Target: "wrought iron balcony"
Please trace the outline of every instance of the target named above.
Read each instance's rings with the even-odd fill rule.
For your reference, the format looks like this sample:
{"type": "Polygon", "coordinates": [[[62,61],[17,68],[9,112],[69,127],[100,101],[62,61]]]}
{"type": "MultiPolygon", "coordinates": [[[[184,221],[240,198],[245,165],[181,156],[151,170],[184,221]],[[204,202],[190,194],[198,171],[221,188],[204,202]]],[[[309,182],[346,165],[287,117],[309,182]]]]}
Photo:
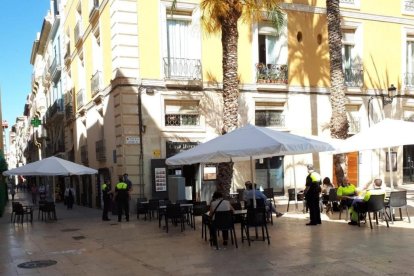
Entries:
{"type": "Polygon", "coordinates": [[[59,59],[55,56],[50,66],[50,70],[51,76],[53,80],[57,79],[60,75],[61,71],[61,64],[59,59]]]}
{"type": "Polygon", "coordinates": [[[199,118],[200,116],[197,114],[166,114],[165,117],[165,126],[199,126],[200,121],[199,118]]]}
{"type": "Polygon", "coordinates": [[[257,83],[266,83],[283,84],[287,84],[288,82],[288,66],[285,64],[267,64],[259,63],[257,64],[256,65],[256,71],[257,83]]]}
{"type": "Polygon", "coordinates": [[[102,72],[100,71],[96,71],[94,75],[92,76],[91,81],[91,96],[94,97],[95,97],[98,92],[102,89],[102,72]]]}
{"type": "Polygon", "coordinates": [[[84,106],[85,91],[84,89],[80,89],[77,94],[76,97],[76,99],[77,109],[79,109],[84,106]]]}
{"type": "Polygon", "coordinates": [[[59,119],[62,119],[64,114],[64,100],[62,97],[54,102],[52,106],[49,107],[46,113],[46,123],[49,124],[59,119]]]}
{"type": "Polygon", "coordinates": [[[270,127],[285,127],[285,116],[280,113],[281,112],[276,112],[269,110],[256,110],[255,113],[255,125],[257,126],[270,127]]]}
{"type": "Polygon", "coordinates": [[[348,68],[350,69],[345,69],[344,72],[345,85],[349,87],[362,87],[364,82],[363,74],[364,76],[363,69],[361,68],[348,68]]]}
{"type": "Polygon", "coordinates": [[[410,87],[410,88],[414,87],[414,73],[405,73],[404,76],[404,84],[406,87],[410,87]]]}
{"type": "Polygon", "coordinates": [[[70,103],[65,105],[65,117],[67,121],[72,120],[75,118],[73,109],[73,105],[70,103]]]}
{"type": "Polygon", "coordinates": [[[103,140],[100,140],[96,141],[95,145],[96,159],[98,161],[105,161],[106,159],[106,151],[105,140],[101,139],[103,140]]]}
{"type": "Polygon", "coordinates": [[[202,70],[200,59],[171,58],[164,58],[164,74],[166,79],[183,80],[202,80],[202,70]]]}
{"type": "Polygon", "coordinates": [[[405,0],[404,3],[404,10],[407,12],[414,12],[414,0],[405,0]]]}

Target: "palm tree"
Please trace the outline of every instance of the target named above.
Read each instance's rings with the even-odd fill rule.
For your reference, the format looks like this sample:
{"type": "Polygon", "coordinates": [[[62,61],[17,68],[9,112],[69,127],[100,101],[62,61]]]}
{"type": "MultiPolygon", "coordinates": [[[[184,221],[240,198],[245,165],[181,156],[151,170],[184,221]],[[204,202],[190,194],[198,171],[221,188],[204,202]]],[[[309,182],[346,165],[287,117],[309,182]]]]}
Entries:
{"type": "MultiPolygon", "coordinates": [[[[284,22],[284,18],[279,6],[280,0],[201,0],[202,22],[205,30],[209,33],[214,33],[221,32],[222,52],[223,86],[223,118],[222,135],[233,130],[238,127],[238,98],[239,94],[238,63],[238,22],[241,18],[248,22],[257,22],[263,19],[264,12],[277,28],[283,26],[284,22]]],[[[222,191],[226,197],[230,191],[233,172],[233,162],[227,163],[220,163],[218,167],[217,189],[222,191]]]]}
{"type": "MultiPolygon", "coordinates": [[[[328,29],[329,55],[330,55],[330,80],[331,84],[330,93],[330,98],[332,109],[332,114],[330,124],[331,137],[339,139],[346,139],[348,136],[348,123],[345,106],[345,94],[344,77],[342,65],[342,35],[340,21],[340,13],[339,0],[326,0],[326,6],[328,29]]],[[[344,154],[334,155],[334,164],[336,177],[338,182],[341,183],[342,179],[347,174],[347,162],[344,154]]]]}

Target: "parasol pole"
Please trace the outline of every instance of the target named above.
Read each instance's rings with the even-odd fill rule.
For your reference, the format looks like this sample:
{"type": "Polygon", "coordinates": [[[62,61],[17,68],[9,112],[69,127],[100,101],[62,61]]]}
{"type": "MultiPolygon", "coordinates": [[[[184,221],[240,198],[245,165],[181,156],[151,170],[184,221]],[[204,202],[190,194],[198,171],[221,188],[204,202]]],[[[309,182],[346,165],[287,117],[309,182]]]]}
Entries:
{"type": "Polygon", "coordinates": [[[388,147],[388,166],[390,170],[390,187],[393,191],[394,188],[393,181],[393,171],[392,162],[391,158],[392,159],[390,147],[388,147]]]}
{"type": "Polygon", "coordinates": [[[292,167],[293,171],[294,187],[295,203],[295,210],[297,211],[298,206],[297,197],[297,187],[296,180],[295,163],[295,159],[293,154],[292,156],[292,167]]]}
{"type": "Polygon", "coordinates": [[[255,189],[255,184],[254,165],[253,158],[254,157],[250,156],[250,164],[251,176],[252,182],[253,198],[253,207],[255,210],[256,206],[256,202],[255,189]]]}

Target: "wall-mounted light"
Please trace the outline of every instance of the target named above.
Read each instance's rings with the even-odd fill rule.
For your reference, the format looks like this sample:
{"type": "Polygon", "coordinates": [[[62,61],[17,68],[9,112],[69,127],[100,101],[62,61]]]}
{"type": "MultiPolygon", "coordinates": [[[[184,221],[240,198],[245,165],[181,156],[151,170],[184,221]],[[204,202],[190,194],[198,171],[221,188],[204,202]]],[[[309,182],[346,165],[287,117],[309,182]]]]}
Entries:
{"type": "Polygon", "coordinates": [[[392,83],[391,86],[387,89],[388,93],[387,95],[382,95],[383,103],[384,106],[388,104],[391,104],[396,94],[396,88],[392,83]]]}

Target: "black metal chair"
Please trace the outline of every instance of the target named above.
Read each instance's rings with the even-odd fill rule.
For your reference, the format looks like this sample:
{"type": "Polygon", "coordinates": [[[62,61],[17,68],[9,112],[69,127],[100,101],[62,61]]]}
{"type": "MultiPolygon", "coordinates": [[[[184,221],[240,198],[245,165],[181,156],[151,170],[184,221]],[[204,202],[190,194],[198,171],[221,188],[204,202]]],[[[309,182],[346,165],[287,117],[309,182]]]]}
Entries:
{"type": "Polygon", "coordinates": [[[18,204],[19,206],[20,202],[14,201],[12,201],[12,208],[11,213],[10,222],[13,222],[16,214],[17,206],[18,204]]]}
{"type": "Polygon", "coordinates": [[[139,221],[140,215],[145,215],[144,220],[148,219],[147,218],[148,210],[148,204],[144,204],[141,202],[145,202],[148,200],[145,198],[140,198],[142,199],[137,199],[137,218],[139,221]]]}
{"type": "Polygon", "coordinates": [[[23,223],[25,216],[26,218],[26,222],[28,222],[30,217],[30,221],[32,224],[33,220],[33,208],[29,206],[24,206],[20,203],[18,203],[14,205],[15,211],[14,219],[13,222],[18,222],[23,223]]]}
{"type": "Polygon", "coordinates": [[[407,193],[406,189],[401,191],[392,191],[390,194],[389,200],[385,205],[385,209],[389,211],[388,215],[392,223],[394,222],[393,209],[398,207],[399,211],[401,220],[403,220],[402,216],[402,212],[401,208],[405,206],[407,216],[409,223],[411,223],[410,218],[408,211],[407,198],[407,193]]]}
{"type": "Polygon", "coordinates": [[[165,220],[166,232],[168,233],[169,229],[168,227],[170,219],[173,225],[177,225],[179,222],[181,226],[181,231],[182,233],[185,229],[185,219],[184,215],[180,206],[180,204],[170,204],[166,206],[166,210],[165,215],[164,214],[165,220]]]}
{"type": "Polygon", "coordinates": [[[270,244],[270,240],[267,226],[266,217],[266,212],[265,208],[261,207],[262,208],[248,208],[247,210],[247,214],[242,224],[242,243],[244,240],[244,233],[246,234],[248,243],[250,247],[250,230],[249,232],[250,227],[254,227],[256,232],[256,237],[258,237],[257,228],[261,226],[262,232],[263,241],[265,241],[265,237],[267,238],[268,242],[268,244],[270,244]]]}
{"type": "Polygon", "coordinates": [[[306,205],[303,192],[300,192],[296,193],[296,201],[295,198],[295,190],[294,188],[290,188],[289,190],[288,188],[288,201],[287,212],[289,212],[290,203],[291,201],[295,201],[296,207],[297,210],[298,206],[296,202],[302,202],[303,204],[303,213],[305,213],[306,207],[306,205]]]}
{"type": "Polygon", "coordinates": [[[47,202],[42,202],[42,204],[39,204],[39,212],[38,219],[40,216],[41,213],[41,219],[44,220],[57,220],[56,211],[55,205],[54,202],[49,202],[45,201],[47,202]]]}
{"type": "MultiPolygon", "coordinates": [[[[191,210],[191,214],[193,222],[193,226],[194,230],[196,229],[195,218],[195,217],[199,216],[203,216],[207,211],[208,213],[208,208],[206,200],[201,202],[194,202],[193,208],[191,210]]],[[[203,232],[202,235],[203,237],[203,232]]]]}
{"type": "Polygon", "coordinates": [[[220,231],[229,231],[229,232],[231,239],[232,244],[235,244],[236,248],[238,248],[237,240],[234,226],[233,215],[231,211],[216,211],[214,214],[214,219],[211,223],[210,229],[212,238],[215,243],[216,249],[218,250],[217,232],[220,231]]]}
{"type": "Polygon", "coordinates": [[[273,204],[273,205],[276,210],[276,204],[274,198],[274,189],[272,188],[265,188],[263,192],[263,194],[267,197],[271,204],[273,204]]]}
{"type": "Polygon", "coordinates": [[[157,214],[157,218],[158,216],[158,211],[159,203],[159,199],[149,199],[148,202],[148,207],[147,205],[148,211],[150,221],[156,216],[153,214],[157,214]]]}
{"type": "Polygon", "coordinates": [[[360,222],[361,214],[365,216],[365,222],[366,220],[366,214],[368,214],[368,216],[370,224],[370,228],[373,229],[372,225],[371,216],[370,214],[373,213],[376,220],[376,224],[378,225],[378,214],[380,213],[386,222],[387,227],[389,227],[387,216],[385,214],[385,203],[384,201],[385,195],[383,194],[379,195],[371,195],[368,201],[364,204],[362,204],[356,207],[356,210],[358,214],[358,226],[360,226],[360,222]]]}

